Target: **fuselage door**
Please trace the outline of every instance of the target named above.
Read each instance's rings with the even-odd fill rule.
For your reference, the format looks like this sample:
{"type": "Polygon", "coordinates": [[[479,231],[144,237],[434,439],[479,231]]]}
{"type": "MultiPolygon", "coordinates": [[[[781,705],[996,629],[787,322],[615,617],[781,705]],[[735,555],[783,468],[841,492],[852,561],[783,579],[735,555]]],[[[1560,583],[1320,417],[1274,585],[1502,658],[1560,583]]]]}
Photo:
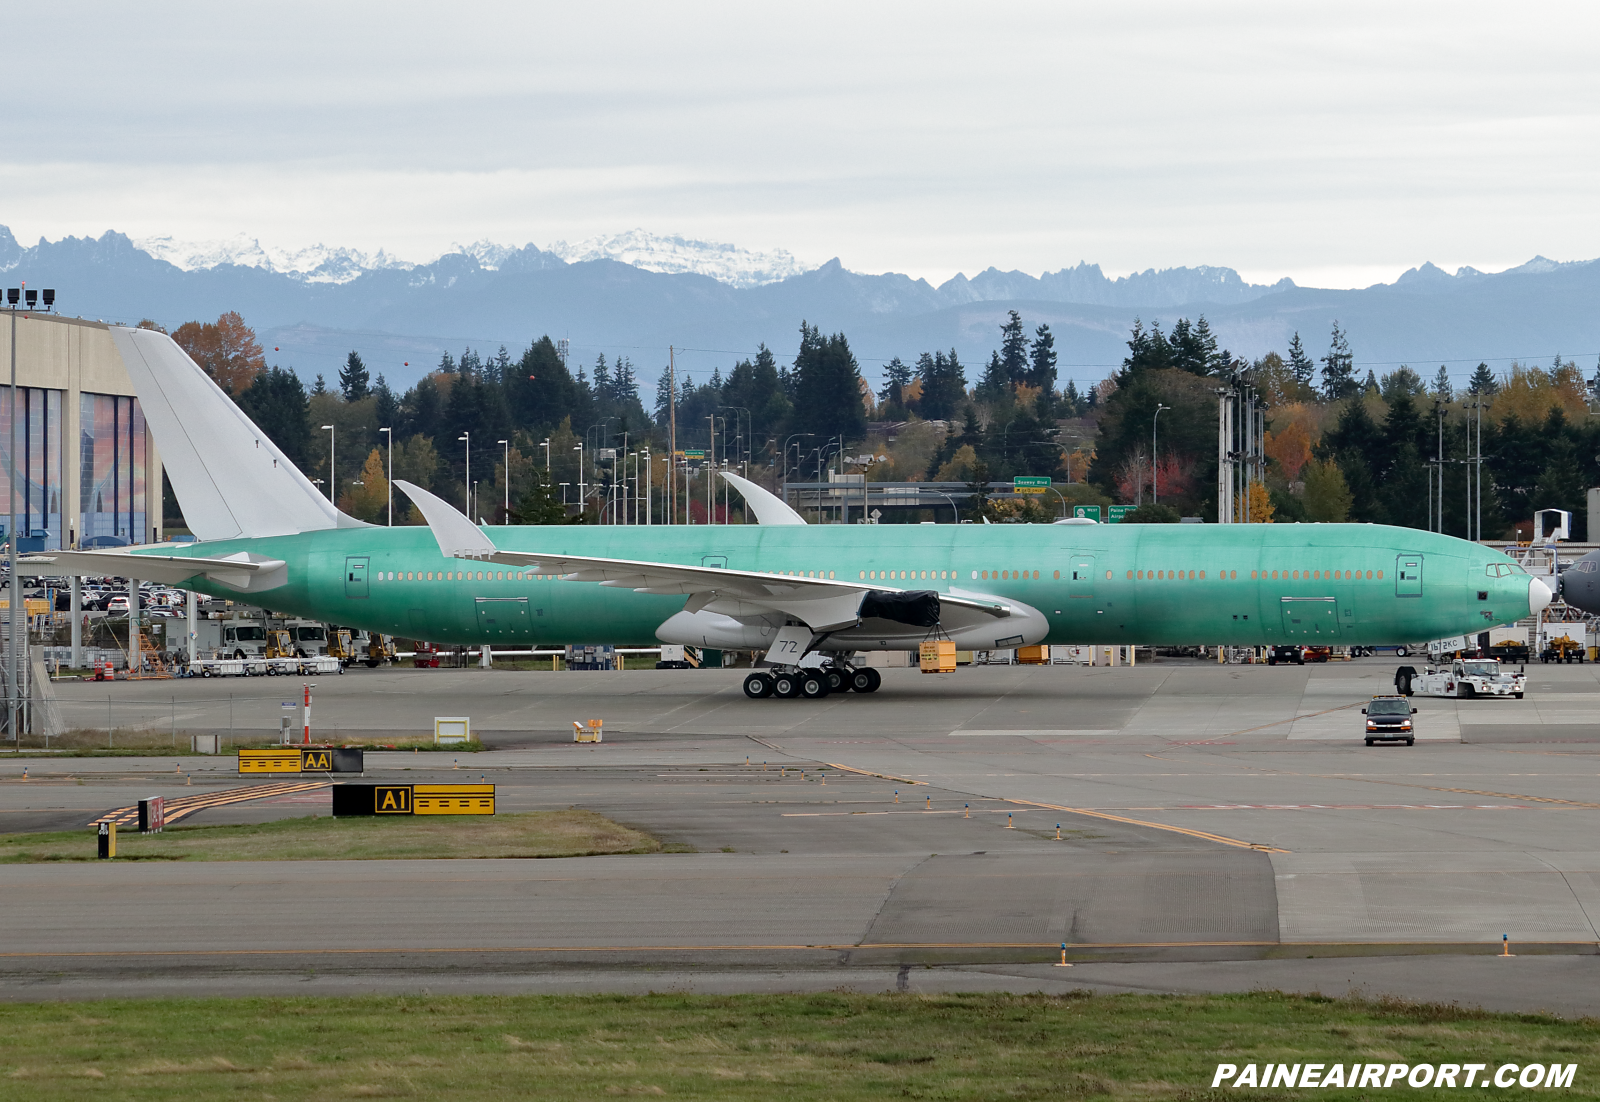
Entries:
{"type": "Polygon", "coordinates": [[[1423,593],[1423,556],[1416,553],[1402,553],[1397,558],[1395,575],[1396,597],[1421,597],[1423,593]]]}
{"type": "Polygon", "coordinates": [[[368,597],[368,572],[369,558],[365,556],[352,556],[346,558],[345,577],[345,594],[347,598],[359,598],[364,599],[368,597]]]}
{"type": "Polygon", "coordinates": [[[1080,554],[1070,554],[1068,560],[1069,569],[1068,584],[1068,598],[1092,598],[1094,594],[1095,560],[1094,555],[1080,554]]]}

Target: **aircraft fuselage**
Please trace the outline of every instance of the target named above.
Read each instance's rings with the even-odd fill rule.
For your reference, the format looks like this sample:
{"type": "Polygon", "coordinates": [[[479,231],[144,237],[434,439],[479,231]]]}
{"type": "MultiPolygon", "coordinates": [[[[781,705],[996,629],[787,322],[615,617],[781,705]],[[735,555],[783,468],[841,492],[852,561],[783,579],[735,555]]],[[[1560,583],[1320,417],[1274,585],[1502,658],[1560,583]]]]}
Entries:
{"type": "MultiPolygon", "coordinates": [[[[1529,577],[1502,554],[1469,542],[1413,529],[1361,524],[1288,524],[1284,525],[1097,525],[613,526],[491,527],[486,529],[501,550],[575,554],[849,580],[892,589],[990,595],[1032,606],[1048,620],[1047,643],[1164,644],[1372,644],[1440,638],[1511,622],[1529,614],[1529,577]]],[[[244,550],[287,561],[288,584],[246,596],[201,578],[189,583],[199,591],[263,604],[275,610],[394,635],[448,644],[654,643],[658,626],[683,609],[685,597],[601,587],[443,555],[427,526],[328,530],[190,545],[192,553],[217,557],[244,550]]],[[[1002,620],[996,624],[997,646],[1007,633],[1002,620]]]]}

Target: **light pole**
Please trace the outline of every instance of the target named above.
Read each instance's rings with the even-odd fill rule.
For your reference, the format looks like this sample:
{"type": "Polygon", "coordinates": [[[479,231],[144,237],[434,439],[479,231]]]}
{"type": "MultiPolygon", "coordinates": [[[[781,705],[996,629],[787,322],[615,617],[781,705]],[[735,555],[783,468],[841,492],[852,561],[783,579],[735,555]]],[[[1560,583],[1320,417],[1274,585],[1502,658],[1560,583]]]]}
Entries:
{"type": "Polygon", "coordinates": [[[567,482],[563,482],[559,484],[563,492],[563,502],[564,517],[567,504],[567,489],[571,484],[567,482]]]}
{"type": "Polygon", "coordinates": [[[392,526],[393,521],[392,498],[392,428],[381,428],[377,430],[386,435],[387,443],[387,477],[388,481],[387,494],[388,525],[392,526]]]}
{"type": "Polygon", "coordinates": [[[471,518],[472,507],[471,494],[470,464],[470,429],[457,439],[465,444],[465,475],[466,509],[469,521],[471,518]]]}
{"type": "Polygon", "coordinates": [[[580,513],[585,510],[586,492],[586,485],[584,481],[584,445],[580,442],[573,450],[579,453],[579,469],[580,513]]]}
{"type": "Polygon", "coordinates": [[[330,502],[334,502],[336,494],[335,447],[335,425],[329,424],[321,426],[323,430],[330,431],[330,473],[328,481],[330,492],[330,502]]]}
{"type": "Polygon", "coordinates": [[[1158,464],[1156,448],[1157,431],[1159,414],[1171,408],[1159,403],[1152,420],[1152,505],[1156,504],[1158,499],[1157,494],[1158,464]]]}
{"type": "MultiPolygon", "coordinates": [[[[19,288],[7,288],[6,300],[11,315],[10,371],[8,425],[9,436],[7,497],[8,501],[8,519],[6,533],[7,565],[6,574],[9,586],[8,611],[8,635],[5,666],[7,681],[7,730],[16,750],[20,752],[19,712],[21,707],[18,681],[22,668],[20,654],[24,643],[19,631],[25,631],[26,614],[18,576],[16,524],[17,424],[17,313],[20,300],[28,310],[36,309],[39,292],[26,290],[26,282],[22,281],[19,288]]],[[[54,306],[55,290],[46,288],[43,292],[44,309],[48,311],[54,306]]]]}
{"type": "Polygon", "coordinates": [[[504,452],[504,475],[505,479],[504,490],[505,497],[504,501],[505,517],[505,523],[508,527],[510,523],[509,500],[509,481],[510,477],[509,462],[509,442],[503,439],[498,441],[503,446],[504,452]]]}
{"type": "Polygon", "coordinates": [[[653,479],[653,462],[650,451],[647,447],[643,453],[643,457],[645,465],[645,522],[647,526],[653,523],[652,501],[653,489],[652,483],[653,479]]]}

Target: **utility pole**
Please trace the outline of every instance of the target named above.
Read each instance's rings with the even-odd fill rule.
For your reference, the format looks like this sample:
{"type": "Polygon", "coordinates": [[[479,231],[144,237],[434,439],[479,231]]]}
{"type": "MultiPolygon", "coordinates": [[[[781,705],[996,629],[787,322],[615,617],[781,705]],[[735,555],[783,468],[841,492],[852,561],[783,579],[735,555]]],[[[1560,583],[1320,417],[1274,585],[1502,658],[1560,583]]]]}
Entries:
{"type": "Polygon", "coordinates": [[[1158,402],[1152,421],[1152,505],[1156,504],[1158,500],[1158,484],[1157,433],[1159,413],[1172,408],[1158,402]]]}
{"type": "Polygon", "coordinates": [[[509,441],[503,439],[498,441],[504,448],[504,476],[505,480],[504,493],[505,524],[509,526],[510,522],[509,499],[509,481],[510,477],[509,460],[509,441]]]}
{"type": "Polygon", "coordinates": [[[665,510],[668,524],[675,523],[675,478],[677,458],[675,427],[676,384],[675,379],[675,348],[669,344],[669,464],[667,488],[667,509],[665,510]]]}
{"type": "Polygon", "coordinates": [[[393,521],[392,494],[392,428],[379,428],[380,432],[386,434],[387,442],[387,477],[388,481],[387,496],[388,525],[392,527],[393,521]]]}
{"type": "Polygon", "coordinates": [[[336,437],[335,426],[331,424],[321,426],[325,430],[330,431],[330,461],[329,488],[330,504],[336,501],[336,479],[335,474],[336,460],[335,451],[336,437]]]}

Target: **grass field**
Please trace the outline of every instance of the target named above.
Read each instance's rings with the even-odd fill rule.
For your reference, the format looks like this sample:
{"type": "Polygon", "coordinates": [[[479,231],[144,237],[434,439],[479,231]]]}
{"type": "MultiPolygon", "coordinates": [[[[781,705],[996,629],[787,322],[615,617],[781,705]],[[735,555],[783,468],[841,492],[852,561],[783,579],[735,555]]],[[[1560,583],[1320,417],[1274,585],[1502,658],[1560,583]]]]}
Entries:
{"type": "MultiPolygon", "coordinates": [[[[661,852],[664,846],[651,836],[584,810],[570,810],[487,816],[402,816],[375,818],[295,818],[254,825],[174,826],[159,834],[140,835],[135,831],[119,830],[117,860],[178,860],[201,861],[260,860],[347,860],[416,858],[487,858],[550,857],[661,852]]],[[[76,832],[0,835],[0,864],[96,860],[96,839],[88,827],[76,832]]]]}
{"type": "MultiPolygon", "coordinates": [[[[1481,1013],[1457,1008],[1256,994],[1233,996],[732,996],[369,998],[109,1001],[0,1006],[0,1099],[332,1099],[357,1098],[586,1100],[616,1096],[661,1096],[710,1100],[1019,1099],[1124,1099],[1287,1098],[1302,1091],[1210,1089],[1216,1064],[1453,1063],[1578,1064],[1573,1086],[1551,1094],[1593,1098],[1599,1081],[1600,1023],[1481,1013]]],[[[1390,1089],[1329,1090],[1328,1097],[1419,1096],[1401,1080],[1390,1089]]]]}

